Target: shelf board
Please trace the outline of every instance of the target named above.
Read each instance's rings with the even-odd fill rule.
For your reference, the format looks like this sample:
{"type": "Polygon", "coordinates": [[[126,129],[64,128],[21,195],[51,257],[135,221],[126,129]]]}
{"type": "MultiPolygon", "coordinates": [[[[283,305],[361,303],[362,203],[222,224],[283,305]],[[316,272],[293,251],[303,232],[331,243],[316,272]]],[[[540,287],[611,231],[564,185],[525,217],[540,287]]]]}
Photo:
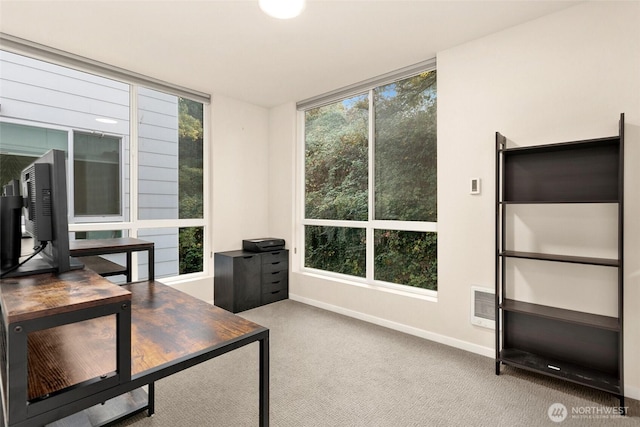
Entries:
{"type": "Polygon", "coordinates": [[[620,136],[611,136],[609,137],[605,137],[592,139],[572,141],[557,143],[545,144],[529,146],[522,146],[507,148],[503,148],[498,151],[502,152],[535,151],[543,152],[577,148],[589,146],[595,146],[612,144],[616,144],[620,142],[620,136]]]}
{"type": "Polygon", "coordinates": [[[538,205],[561,204],[618,204],[621,202],[617,199],[611,199],[591,200],[585,199],[583,200],[513,200],[507,200],[499,201],[499,203],[503,205],[518,204],[534,204],[538,205]]]}
{"type": "Polygon", "coordinates": [[[27,373],[27,383],[28,399],[32,400],[56,393],[68,388],[100,377],[117,371],[116,315],[109,315],[32,332],[28,334],[27,373]]]}
{"type": "Polygon", "coordinates": [[[126,267],[111,261],[102,257],[95,255],[97,256],[90,256],[78,257],[77,259],[85,265],[85,267],[94,271],[104,277],[108,276],[121,275],[126,275],[127,271],[126,267]]]}
{"type": "Polygon", "coordinates": [[[46,425],[46,427],[57,427],[78,426],[95,427],[112,425],[117,422],[148,409],[148,394],[144,389],[139,388],[132,391],[116,397],[72,415],[46,425]]]}
{"type": "Polygon", "coordinates": [[[620,331],[620,323],[618,318],[614,317],[600,315],[578,311],[559,308],[509,299],[504,299],[500,307],[502,310],[521,313],[534,316],[570,323],[583,325],[596,328],[614,331],[620,331]]]}
{"type": "Polygon", "coordinates": [[[606,138],[582,142],[564,143],[507,150],[503,152],[502,164],[503,168],[502,183],[503,200],[513,202],[546,202],[571,203],[617,201],[621,198],[620,187],[620,138],[606,138]]]}
{"type": "Polygon", "coordinates": [[[620,380],[616,376],[586,367],[552,359],[532,353],[513,348],[505,348],[500,353],[500,361],[506,364],[525,369],[531,371],[581,384],[607,392],[619,395],[621,394],[620,380]]]}
{"type": "Polygon", "coordinates": [[[615,267],[619,266],[619,259],[600,258],[590,257],[572,256],[551,254],[516,251],[503,251],[500,255],[504,257],[527,259],[547,261],[582,264],[615,267]]]}

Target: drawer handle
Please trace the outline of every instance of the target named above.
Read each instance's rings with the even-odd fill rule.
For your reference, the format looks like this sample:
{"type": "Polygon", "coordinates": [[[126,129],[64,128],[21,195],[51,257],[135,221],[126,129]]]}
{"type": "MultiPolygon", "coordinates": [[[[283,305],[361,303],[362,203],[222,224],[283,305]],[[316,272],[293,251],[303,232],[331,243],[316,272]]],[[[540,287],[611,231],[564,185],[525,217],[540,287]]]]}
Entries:
{"type": "Polygon", "coordinates": [[[272,282],[272,286],[273,285],[280,283],[280,281],[276,281],[272,282]]]}
{"type": "Polygon", "coordinates": [[[562,369],[558,367],[550,364],[548,364],[548,368],[554,370],[560,371],[562,369]]]}
{"type": "Polygon", "coordinates": [[[280,264],[280,261],[276,262],[273,262],[272,265],[276,265],[280,264]]]}
{"type": "Polygon", "coordinates": [[[279,250],[278,252],[271,252],[269,253],[273,256],[276,256],[280,254],[279,250]]]}
{"type": "Polygon", "coordinates": [[[250,259],[254,257],[252,256],[245,256],[242,258],[246,259],[250,259]]]}
{"type": "Polygon", "coordinates": [[[275,291],[271,292],[272,295],[274,295],[280,292],[280,290],[275,291]]]}
{"type": "Polygon", "coordinates": [[[280,271],[276,271],[271,273],[272,275],[276,275],[280,274],[280,271]]]}

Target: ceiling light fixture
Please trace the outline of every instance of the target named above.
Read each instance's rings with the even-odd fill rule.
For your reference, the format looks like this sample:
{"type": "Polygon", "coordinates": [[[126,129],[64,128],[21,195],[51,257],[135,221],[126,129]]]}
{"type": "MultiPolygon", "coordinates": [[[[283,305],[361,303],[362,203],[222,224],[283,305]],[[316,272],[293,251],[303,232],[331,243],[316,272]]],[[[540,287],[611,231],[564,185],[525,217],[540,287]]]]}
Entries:
{"type": "Polygon", "coordinates": [[[259,0],[259,5],[263,12],[270,16],[280,19],[288,19],[293,18],[301,14],[305,6],[305,0],[259,0]]]}

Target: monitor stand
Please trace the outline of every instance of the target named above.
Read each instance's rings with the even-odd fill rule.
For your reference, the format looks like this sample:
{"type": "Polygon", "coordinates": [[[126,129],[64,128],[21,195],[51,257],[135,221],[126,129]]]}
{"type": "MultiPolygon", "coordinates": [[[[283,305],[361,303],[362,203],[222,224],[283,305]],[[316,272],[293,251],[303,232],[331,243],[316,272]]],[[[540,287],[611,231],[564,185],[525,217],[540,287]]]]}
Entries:
{"type": "MultiPolygon", "coordinates": [[[[2,277],[7,278],[24,276],[45,273],[54,273],[58,271],[57,266],[46,259],[39,257],[35,257],[19,267],[19,268],[2,277]]],[[[84,268],[84,264],[74,257],[69,257],[71,270],[76,270],[84,268]]],[[[0,275],[2,275],[5,270],[0,270],[0,275]]]]}

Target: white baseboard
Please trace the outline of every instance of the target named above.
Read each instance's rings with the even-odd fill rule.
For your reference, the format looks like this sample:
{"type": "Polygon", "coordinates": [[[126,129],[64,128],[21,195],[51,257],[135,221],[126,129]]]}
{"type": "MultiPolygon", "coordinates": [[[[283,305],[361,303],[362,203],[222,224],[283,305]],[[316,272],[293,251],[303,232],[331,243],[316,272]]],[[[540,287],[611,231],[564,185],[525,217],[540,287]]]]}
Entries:
{"type": "MultiPolygon", "coordinates": [[[[323,309],[395,330],[446,345],[491,358],[495,358],[495,352],[493,348],[486,347],[420,329],[367,314],[297,295],[289,293],[289,299],[323,309]]],[[[625,397],[637,400],[640,400],[640,387],[625,386],[625,397]]]]}
{"type": "Polygon", "coordinates": [[[494,349],[482,346],[424,330],[403,324],[378,317],[315,300],[289,293],[289,298],[296,301],[361,320],[412,335],[481,355],[492,358],[496,357],[494,349]]]}
{"type": "Polygon", "coordinates": [[[624,391],[625,397],[628,397],[636,400],[640,400],[640,387],[636,387],[630,386],[625,385],[624,391]]]}

